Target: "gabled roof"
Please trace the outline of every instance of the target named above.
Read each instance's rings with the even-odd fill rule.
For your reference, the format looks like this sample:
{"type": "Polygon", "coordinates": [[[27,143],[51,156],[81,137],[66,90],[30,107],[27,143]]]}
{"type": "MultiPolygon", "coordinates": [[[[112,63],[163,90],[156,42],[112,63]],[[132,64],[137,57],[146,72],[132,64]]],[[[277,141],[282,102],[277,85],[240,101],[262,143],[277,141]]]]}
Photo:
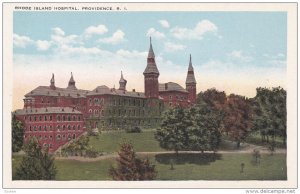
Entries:
{"type": "Polygon", "coordinates": [[[87,94],[87,96],[100,95],[106,95],[123,96],[132,97],[141,98],[145,98],[145,97],[144,93],[132,91],[128,91],[120,90],[114,88],[110,88],[104,85],[96,87],[93,91],[92,91],[87,94]]]}
{"type": "Polygon", "coordinates": [[[48,86],[39,86],[33,90],[25,95],[26,98],[34,96],[69,96],[75,98],[80,98],[85,97],[88,92],[89,92],[88,90],[84,90],[68,88],[58,88],[57,86],[55,90],[52,89],[48,86]]]}
{"type": "Polygon", "coordinates": [[[183,87],[176,83],[172,82],[167,82],[169,83],[159,83],[159,92],[174,91],[184,92],[187,93],[188,91],[183,88],[183,87]]]}
{"type": "Polygon", "coordinates": [[[68,107],[49,107],[45,108],[30,108],[18,109],[13,112],[13,114],[18,115],[27,115],[44,114],[63,113],[68,114],[82,114],[81,112],[72,108],[68,107]]]}

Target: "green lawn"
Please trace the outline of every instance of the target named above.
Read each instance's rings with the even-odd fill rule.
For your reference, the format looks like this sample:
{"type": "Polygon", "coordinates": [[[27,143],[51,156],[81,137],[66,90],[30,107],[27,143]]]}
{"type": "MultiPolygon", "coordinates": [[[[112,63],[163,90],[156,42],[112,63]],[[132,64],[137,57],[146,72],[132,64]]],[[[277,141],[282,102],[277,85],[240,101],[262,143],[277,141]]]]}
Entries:
{"type": "Polygon", "coordinates": [[[90,140],[89,144],[98,151],[109,152],[117,152],[120,148],[119,144],[123,142],[124,140],[131,141],[135,150],[135,151],[139,152],[144,151],[142,152],[155,151],[165,151],[159,145],[158,141],[154,139],[154,131],[144,131],[140,133],[127,133],[123,131],[119,131],[121,132],[117,132],[103,133],[96,137],[94,136],[90,136],[90,140]]]}
{"type": "MultiPolygon", "coordinates": [[[[158,173],[157,178],[159,180],[286,180],[287,177],[286,172],[286,154],[274,154],[273,156],[266,154],[262,154],[262,158],[259,165],[253,165],[251,162],[252,158],[252,154],[226,154],[218,155],[214,158],[209,155],[203,155],[207,157],[202,157],[198,154],[180,154],[178,159],[174,154],[161,154],[149,157],[152,163],[156,164],[156,169],[158,173]],[[240,166],[241,162],[245,164],[244,173],[239,172],[241,168],[240,166]],[[170,170],[170,162],[172,158],[175,170],[170,170]]],[[[56,179],[59,180],[109,180],[112,178],[108,175],[108,171],[111,164],[115,165],[115,159],[107,159],[94,162],[82,162],[71,160],[56,160],[55,162],[58,172],[56,179]]],[[[15,172],[15,168],[18,166],[21,156],[13,156],[13,173],[15,172]]]]}

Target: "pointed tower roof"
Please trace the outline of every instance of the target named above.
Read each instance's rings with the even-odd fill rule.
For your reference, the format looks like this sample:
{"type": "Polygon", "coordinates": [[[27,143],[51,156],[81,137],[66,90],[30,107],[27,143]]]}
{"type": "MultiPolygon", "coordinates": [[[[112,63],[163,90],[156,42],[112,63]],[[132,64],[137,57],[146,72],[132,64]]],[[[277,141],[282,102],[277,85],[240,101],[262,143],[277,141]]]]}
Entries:
{"type": "Polygon", "coordinates": [[[51,89],[55,89],[56,88],[55,85],[55,80],[54,75],[52,72],[52,77],[50,81],[50,87],[51,89]]]}
{"type": "Polygon", "coordinates": [[[192,60],[191,55],[190,53],[190,58],[188,70],[186,81],[186,84],[190,84],[191,83],[196,84],[196,82],[194,74],[194,70],[192,64],[192,60]]]}
{"type": "Polygon", "coordinates": [[[52,77],[50,81],[51,85],[53,83],[55,83],[55,81],[54,74],[52,72],[52,77]]]}
{"type": "Polygon", "coordinates": [[[75,83],[72,72],[71,73],[71,77],[69,81],[69,83],[75,83]]]}
{"type": "Polygon", "coordinates": [[[75,85],[75,80],[74,80],[72,72],[71,73],[71,77],[69,81],[68,86],[67,88],[70,89],[77,89],[75,85]]]}
{"type": "Polygon", "coordinates": [[[157,68],[155,60],[155,55],[153,50],[151,36],[150,39],[150,46],[147,59],[147,65],[145,71],[144,69],[144,74],[152,73],[159,74],[158,68],[157,68]]]}
{"type": "Polygon", "coordinates": [[[128,80],[124,79],[122,71],[121,72],[121,77],[119,81],[119,82],[126,83],[128,82],[126,81],[128,80]]]}

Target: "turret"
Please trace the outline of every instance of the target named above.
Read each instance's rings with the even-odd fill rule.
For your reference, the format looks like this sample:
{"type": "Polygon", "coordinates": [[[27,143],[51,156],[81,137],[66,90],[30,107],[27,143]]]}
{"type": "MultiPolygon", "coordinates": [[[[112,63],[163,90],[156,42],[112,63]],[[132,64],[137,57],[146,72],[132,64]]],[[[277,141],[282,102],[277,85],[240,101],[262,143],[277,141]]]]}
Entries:
{"type": "Polygon", "coordinates": [[[187,74],[186,83],[186,90],[189,92],[188,97],[189,101],[192,103],[196,103],[196,82],[194,74],[194,70],[193,68],[191,55],[190,54],[190,58],[189,65],[187,74]]]}
{"type": "Polygon", "coordinates": [[[67,89],[75,89],[76,90],[77,89],[75,85],[75,83],[72,72],[71,73],[71,77],[69,81],[67,89]]]}
{"type": "Polygon", "coordinates": [[[54,74],[52,72],[52,77],[50,81],[50,89],[56,90],[54,89],[56,89],[55,84],[54,74]]]}
{"type": "Polygon", "coordinates": [[[121,77],[119,83],[119,90],[127,91],[126,90],[126,88],[127,80],[125,79],[124,78],[121,70],[121,77]]]}
{"type": "Polygon", "coordinates": [[[155,55],[152,46],[151,36],[150,38],[150,46],[147,59],[147,64],[146,68],[143,73],[144,74],[144,78],[145,96],[148,98],[158,98],[159,96],[159,86],[158,81],[159,73],[158,69],[156,65],[155,59],[155,55]]]}

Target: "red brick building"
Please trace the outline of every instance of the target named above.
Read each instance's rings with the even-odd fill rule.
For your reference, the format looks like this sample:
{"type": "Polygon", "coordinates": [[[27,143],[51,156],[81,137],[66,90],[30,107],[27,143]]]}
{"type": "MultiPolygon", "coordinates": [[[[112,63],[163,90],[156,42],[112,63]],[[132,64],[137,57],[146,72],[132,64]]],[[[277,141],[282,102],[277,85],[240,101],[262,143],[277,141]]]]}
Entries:
{"type": "Polygon", "coordinates": [[[23,122],[25,127],[24,132],[24,138],[25,142],[28,138],[35,137],[39,141],[41,145],[45,147],[49,147],[49,151],[52,152],[56,150],[67,142],[80,136],[85,130],[83,114],[75,109],[67,107],[49,107],[45,108],[26,108],[19,110],[13,111],[19,121],[23,122]]]}
{"type": "Polygon", "coordinates": [[[114,88],[110,88],[104,85],[98,86],[93,91],[78,89],[72,73],[68,84],[66,88],[57,87],[55,84],[55,78],[53,73],[50,82],[50,86],[39,86],[25,95],[23,109],[14,111],[18,119],[22,121],[25,125],[25,140],[29,137],[36,137],[42,145],[49,146],[50,151],[54,151],[60,146],[82,134],[86,128],[97,128],[102,130],[113,129],[122,129],[128,127],[138,126],[147,127],[155,127],[160,124],[162,112],[165,108],[178,106],[185,107],[193,105],[196,101],[196,82],[191,57],[189,63],[186,81],[186,89],[174,82],[163,83],[159,83],[159,78],[160,74],[155,60],[155,56],[150,37],[150,46],[148,54],[146,67],[143,73],[144,77],[144,92],[130,91],[126,90],[127,81],[124,77],[122,71],[119,83],[119,89],[114,88]]]}

